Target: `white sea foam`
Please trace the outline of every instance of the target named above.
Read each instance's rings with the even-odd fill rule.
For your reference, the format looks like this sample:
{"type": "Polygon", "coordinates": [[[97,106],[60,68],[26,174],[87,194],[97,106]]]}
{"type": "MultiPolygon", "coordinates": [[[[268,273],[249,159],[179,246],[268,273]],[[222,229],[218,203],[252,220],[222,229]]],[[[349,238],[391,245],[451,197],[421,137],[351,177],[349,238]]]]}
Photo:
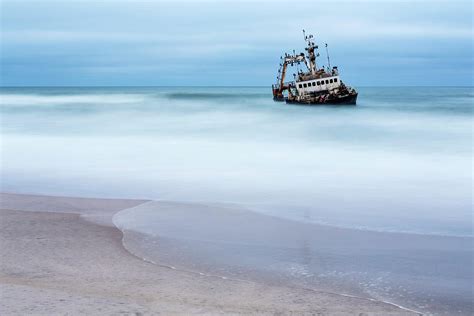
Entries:
{"type": "Polygon", "coordinates": [[[0,104],[3,106],[33,106],[52,105],[75,104],[79,104],[95,106],[102,104],[117,104],[142,102],[146,99],[144,95],[136,94],[74,94],[57,95],[25,94],[2,94],[0,96],[0,104]]]}

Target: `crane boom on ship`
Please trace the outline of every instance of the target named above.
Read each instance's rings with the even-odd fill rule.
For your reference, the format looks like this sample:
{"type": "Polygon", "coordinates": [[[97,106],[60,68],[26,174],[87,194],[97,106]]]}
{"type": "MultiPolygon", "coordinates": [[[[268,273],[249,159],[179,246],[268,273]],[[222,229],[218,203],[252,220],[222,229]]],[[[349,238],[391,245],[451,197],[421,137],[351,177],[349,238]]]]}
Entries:
{"type": "Polygon", "coordinates": [[[285,84],[284,82],[288,65],[300,64],[302,62],[309,68],[307,61],[303,53],[297,55],[293,55],[285,54],[285,57],[280,65],[279,75],[277,77],[277,84],[273,85],[273,91],[274,99],[284,99],[283,92],[289,88],[289,84],[285,84]]]}

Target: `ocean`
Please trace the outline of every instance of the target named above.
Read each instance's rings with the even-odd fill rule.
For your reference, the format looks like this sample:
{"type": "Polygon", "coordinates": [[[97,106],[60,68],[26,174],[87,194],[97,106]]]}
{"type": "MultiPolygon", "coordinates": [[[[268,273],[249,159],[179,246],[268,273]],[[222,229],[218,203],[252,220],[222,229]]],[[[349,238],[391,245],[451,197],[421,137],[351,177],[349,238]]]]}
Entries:
{"type": "Polygon", "coordinates": [[[113,220],[125,233],[124,245],[134,254],[156,263],[214,276],[288,284],[382,300],[427,313],[467,315],[472,312],[472,246],[473,230],[472,197],[472,114],[474,93],[472,87],[359,87],[358,106],[298,106],[272,101],[270,87],[142,87],[72,88],[1,88],[1,191],[6,192],[98,197],[141,198],[155,201],[118,213],[113,220]]]}

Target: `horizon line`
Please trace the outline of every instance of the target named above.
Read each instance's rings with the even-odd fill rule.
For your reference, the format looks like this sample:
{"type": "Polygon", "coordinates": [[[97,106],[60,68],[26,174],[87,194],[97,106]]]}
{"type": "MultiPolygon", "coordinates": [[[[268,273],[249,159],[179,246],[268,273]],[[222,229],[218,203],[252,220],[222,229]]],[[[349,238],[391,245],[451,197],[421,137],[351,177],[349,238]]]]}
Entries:
{"type": "MultiPolygon", "coordinates": [[[[272,85],[5,85],[7,86],[0,85],[0,89],[7,88],[268,88],[272,85]]],[[[415,87],[424,88],[428,87],[439,88],[474,88],[474,85],[405,85],[361,85],[355,87],[368,88],[388,88],[392,87],[409,88],[417,88],[415,87]]]]}

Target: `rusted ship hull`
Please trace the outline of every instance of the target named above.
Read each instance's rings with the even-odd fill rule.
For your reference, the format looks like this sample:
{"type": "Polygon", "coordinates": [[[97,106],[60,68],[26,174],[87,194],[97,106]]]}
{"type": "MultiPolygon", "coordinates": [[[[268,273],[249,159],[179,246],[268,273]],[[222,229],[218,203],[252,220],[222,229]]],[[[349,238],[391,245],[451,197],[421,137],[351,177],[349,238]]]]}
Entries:
{"type": "Polygon", "coordinates": [[[317,105],[356,105],[358,94],[356,93],[349,93],[351,94],[339,95],[332,95],[328,94],[315,96],[311,96],[303,98],[286,98],[286,103],[291,104],[317,105]]]}

